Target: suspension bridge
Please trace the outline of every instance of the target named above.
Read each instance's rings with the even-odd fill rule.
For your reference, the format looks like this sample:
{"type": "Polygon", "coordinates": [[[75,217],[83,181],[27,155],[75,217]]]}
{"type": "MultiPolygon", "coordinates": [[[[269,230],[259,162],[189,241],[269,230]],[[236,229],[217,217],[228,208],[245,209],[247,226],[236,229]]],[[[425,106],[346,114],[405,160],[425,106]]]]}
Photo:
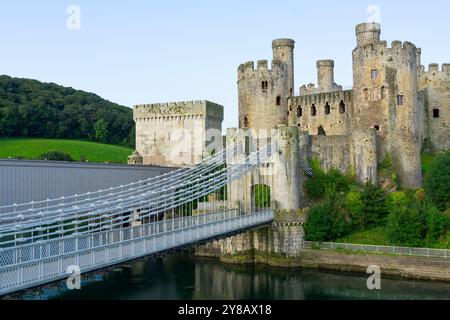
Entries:
{"type": "MultiPolygon", "coordinates": [[[[221,237],[247,229],[271,223],[275,216],[265,193],[258,198],[263,200],[246,207],[237,207],[229,201],[230,184],[250,173],[257,171],[259,167],[269,161],[278,148],[275,142],[251,153],[243,151],[243,144],[236,144],[228,149],[224,149],[194,166],[180,169],[154,178],[106,190],[56,199],[0,207],[0,296],[25,289],[68,278],[67,268],[77,266],[82,274],[180,247],[192,245],[210,239],[221,237]]],[[[268,192],[261,188],[259,192],[268,192]]]]}

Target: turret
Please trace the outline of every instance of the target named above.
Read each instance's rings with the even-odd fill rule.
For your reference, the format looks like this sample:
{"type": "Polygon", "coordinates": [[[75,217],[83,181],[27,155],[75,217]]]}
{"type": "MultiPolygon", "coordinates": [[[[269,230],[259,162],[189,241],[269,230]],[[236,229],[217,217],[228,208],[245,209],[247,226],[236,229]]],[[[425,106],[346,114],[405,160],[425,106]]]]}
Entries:
{"type": "Polygon", "coordinates": [[[357,46],[359,47],[363,47],[374,44],[380,42],[381,29],[381,25],[378,23],[363,23],[356,26],[357,46]]]}
{"type": "Polygon", "coordinates": [[[287,67],[287,70],[289,95],[293,96],[294,92],[294,55],[295,41],[290,39],[277,39],[272,42],[273,54],[273,59],[286,63],[287,67]]]}

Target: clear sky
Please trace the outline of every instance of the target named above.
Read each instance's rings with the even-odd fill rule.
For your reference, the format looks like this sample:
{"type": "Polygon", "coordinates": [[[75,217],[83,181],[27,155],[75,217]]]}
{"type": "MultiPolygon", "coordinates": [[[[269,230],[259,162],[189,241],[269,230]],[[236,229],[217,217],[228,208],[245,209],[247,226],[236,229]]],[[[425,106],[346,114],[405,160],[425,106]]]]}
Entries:
{"type": "MultiPolygon", "coordinates": [[[[37,79],[96,93],[109,100],[131,107],[135,104],[187,100],[209,100],[225,105],[224,128],[237,126],[237,66],[248,60],[271,59],[271,41],[282,36],[296,40],[295,63],[296,87],[316,80],[315,60],[331,58],[335,60],[336,82],[348,86],[352,85],[351,52],[355,46],[354,26],[371,18],[380,19],[383,26],[382,38],[389,42],[393,40],[411,41],[423,49],[423,64],[450,62],[450,2],[446,0],[415,1],[411,0],[348,1],[250,0],[178,0],[153,1],[135,0],[38,0],[0,0],[0,74],[37,79]],[[80,7],[80,29],[70,30],[67,26],[67,20],[75,15],[66,13],[70,4],[80,7]],[[379,7],[381,15],[371,15],[366,11],[371,4],[379,7]]],[[[76,26],[71,18],[71,26],[76,26]]]]}

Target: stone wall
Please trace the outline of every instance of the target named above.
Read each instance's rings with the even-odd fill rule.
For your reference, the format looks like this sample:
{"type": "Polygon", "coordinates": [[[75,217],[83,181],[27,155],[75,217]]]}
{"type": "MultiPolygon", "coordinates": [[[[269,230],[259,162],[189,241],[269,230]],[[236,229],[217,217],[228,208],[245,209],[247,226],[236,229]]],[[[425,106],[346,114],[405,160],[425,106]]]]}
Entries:
{"type": "Polygon", "coordinates": [[[435,151],[444,151],[450,149],[450,65],[445,63],[440,71],[438,64],[430,64],[428,71],[422,66],[419,73],[419,88],[423,93],[425,97],[422,102],[423,104],[425,122],[424,131],[424,138],[430,143],[435,151]]]}
{"type": "Polygon", "coordinates": [[[275,221],[271,226],[245,232],[241,234],[212,242],[204,246],[199,247],[196,251],[197,256],[218,258],[222,261],[228,263],[239,264],[260,263],[275,266],[292,267],[296,267],[300,266],[300,251],[304,238],[303,224],[306,222],[307,210],[305,209],[293,211],[277,211],[275,221]]]}
{"type": "Polygon", "coordinates": [[[351,120],[353,109],[353,99],[352,90],[346,91],[338,91],[323,93],[316,93],[292,97],[288,100],[289,118],[289,125],[298,126],[301,131],[307,131],[312,135],[345,135],[351,133],[351,120]],[[319,131],[320,127],[323,131],[319,131]]]}
{"type": "Polygon", "coordinates": [[[422,183],[422,175],[420,162],[421,140],[421,125],[423,121],[423,113],[418,102],[418,80],[417,64],[418,50],[414,44],[407,42],[393,41],[389,48],[387,42],[380,40],[381,25],[373,23],[357,25],[356,29],[358,44],[357,48],[353,51],[353,100],[354,107],[352,121],[352,129],[361,129],[376,128],[380,140],[379,157],[380,161],[388,154],[390,155],[402,186],[408,188],[419,188],[422,183]]]}
{"type": "Polygon", "coordinates": [[[143,158],[143,165],[166,165],[179,167],[194,164],[202,160],[210,152],[205,152],[206,148],[210,141],[222,141],[222,136],[223,106],[207,101],[191,101],[189,102],[181,102],[145,105],[138,105],[134,107],[134,120],[136,124],[136,150],[143,158]]]}

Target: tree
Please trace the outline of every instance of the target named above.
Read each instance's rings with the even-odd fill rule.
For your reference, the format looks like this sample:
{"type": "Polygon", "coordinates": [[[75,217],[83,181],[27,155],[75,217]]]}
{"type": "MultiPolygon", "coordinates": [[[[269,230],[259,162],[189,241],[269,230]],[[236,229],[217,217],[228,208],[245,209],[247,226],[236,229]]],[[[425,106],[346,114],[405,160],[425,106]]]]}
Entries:
{"type": "Polygon", "coordinates": [[[366,227],[369,225],[377,224],[381,223],[388,213],[386,203],[386,195],[384,191],[380,187],[376,186],[369,182],[364,185],[363,191],[361,195],[361,199],[363,204],[362,219],[361,221],[363,226],[366,227]]]}
{"type": "Polygon", "coordinates": [[[450,226],[450,219],[446,215],[442,213],[435,207],[432,207],[427,209],[427,238],[426,236],[428,242],[435,242],[439,240],[443,236],[447,233],[448,229],[450,226]]]}
{"type": "Polygon", "coordinates": [[[353,191],[352,191],[347,194],[346,199],[346,206],[349,212],[349,215],[351,219],[353,224],[362,227],[364,227],[364,205],[362,200],[361,199],[362,195],[361,192],[353,191]]]}
{"type": "Polygon", "coordinates": [[[439,156],[431,163],[429,169],[425,178],[424,185],[426,192],[430,200],[436,205],[439,210],[443,211],[450,207],[450,154],[448,151],[447,153],[439,156]]]}
{"type": "Polygon", "coordinates": [[[305,225],[306,240],[311,241],[328,241],[333,240],[334,236],[333,237],[334,230],[333,232],[334,223],[330,208],[326,204],[322,204],[316,206],[311,209],[307,223],[305,225]]]}
{"type": "Polygon", "coordinates": [[[108,125],[105,120],[101,119],[97,121],[94,126],[95,133],[95,137],[96,141],[103,143],[107,143],[108,139],[108,125]]]}
{"type": "Polygon", "coordinates": [[[425,215],[421,211],[409,206],[402,206],[393,208],[388,217],[387,230],[387,237],[392,245],[409,246],[413,247],[422,245],[427,231],[425,215]]]}

